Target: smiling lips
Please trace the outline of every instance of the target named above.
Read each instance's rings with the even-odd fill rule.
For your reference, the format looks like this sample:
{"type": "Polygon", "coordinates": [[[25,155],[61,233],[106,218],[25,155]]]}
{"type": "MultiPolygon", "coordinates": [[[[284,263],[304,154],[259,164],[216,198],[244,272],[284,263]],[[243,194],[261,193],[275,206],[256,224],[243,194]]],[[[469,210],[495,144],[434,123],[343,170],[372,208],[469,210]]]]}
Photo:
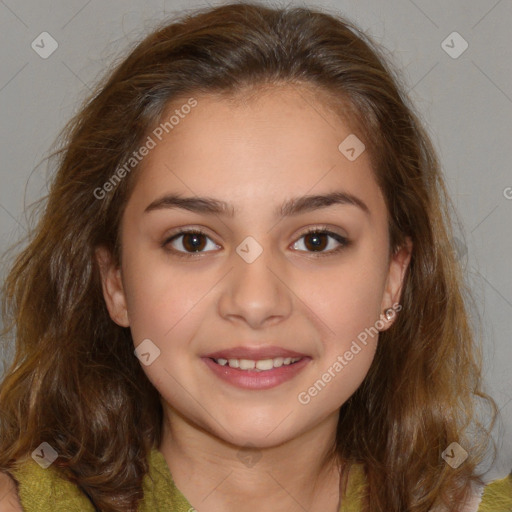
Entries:
{"type": "Polygon", "coordinates": [[[303,369],[311,359],[307,355],[277,347],[262,347],[256,348],[238,347],[208,354],[202,358],[214,373],[223,380],[235,386],[247,389],[268,389],[276,386],[290,379],[303,369]]]}

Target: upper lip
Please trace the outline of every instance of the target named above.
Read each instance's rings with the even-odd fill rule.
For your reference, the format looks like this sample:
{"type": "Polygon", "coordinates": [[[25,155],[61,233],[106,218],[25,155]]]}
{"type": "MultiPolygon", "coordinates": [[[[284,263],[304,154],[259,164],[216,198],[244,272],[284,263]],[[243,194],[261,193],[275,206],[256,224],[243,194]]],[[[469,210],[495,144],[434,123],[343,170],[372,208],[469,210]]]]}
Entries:
{"type": "Polygon", "coordinates": [[[215,359],[223,358],[226,359],[239,359],[258,360],[271,359],[279,357],[303,358],[304,357],[309,357],[305,354],[290,350],[275,346],[257,347],[246,347],[241,346],[233,348],[221,350],[207,354],[204,357],[215,359]]]}

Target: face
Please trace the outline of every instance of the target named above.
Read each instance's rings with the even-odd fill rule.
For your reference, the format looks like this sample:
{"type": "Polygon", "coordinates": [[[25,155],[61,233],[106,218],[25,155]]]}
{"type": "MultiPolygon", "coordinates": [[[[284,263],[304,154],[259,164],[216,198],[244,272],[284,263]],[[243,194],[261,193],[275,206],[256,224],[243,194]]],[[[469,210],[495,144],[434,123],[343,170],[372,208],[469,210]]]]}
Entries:
{"type": "Polygon", "coordinates": [[[390,255],[385,201],[371,171],[369,156],[364,150],[356,159],[349,159],[337,148],[353,131],[326,109],[307,91],[283,86],[241,103],[205,96],[196,98],[198,104],[161,138],[145,158],[123,216],[121,228],[122,268],[115,268],[105,250],[98,251],[107,306],[114,322],[129,327],[144,370],[161,395],[166,417],[181,416],[191,425],[238,446],[249,443],[261,447],[274,445],[305,433],[333,415],[361,384],[373,360],[378,339],[374,328],[387,329],[393,321],[383,321],[383,311],[398,302],[404,274],[410,255],[410,247],[390,255]],[[337,201],[323,199],[304,201],[305,197],[338,194],[337,201]],[[224,210],[213,208],[226,202],[224,210]]]}

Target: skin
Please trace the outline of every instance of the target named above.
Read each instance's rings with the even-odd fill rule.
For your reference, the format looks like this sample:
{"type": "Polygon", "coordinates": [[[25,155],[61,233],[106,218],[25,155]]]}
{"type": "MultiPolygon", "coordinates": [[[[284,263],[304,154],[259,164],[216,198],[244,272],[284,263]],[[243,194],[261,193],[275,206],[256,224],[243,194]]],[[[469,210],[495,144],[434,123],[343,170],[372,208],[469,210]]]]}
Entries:
{"type": "Polygon", "coordinates": [[[23,510],[17,493],[16,484],[14,480],[11,476],[4,472],[0,472],[0,512],[23,512],[23,510]]]}
{"type": "MultiPolygon", "coordinates": [[[[339,470],[334,460],[324,461],[333,445],[340,407],[362,383],[374,358],[378,337],[369,337],[367,345],[305,406],[296,397],[314,384],[363,331],[382,318],[383,311],[399,301],[401,288],[411,253],[411,241],[393,256],[389,251],[388,216],[384,198],[375,180],[367,151],[351,162],[337,148],[353,129],[325,108],[309,90],[286,86],[257,94],[244,103],[208,96],[197,97],[198,105],[146,156],[124,213],[121,227],[122,265],[118,269],[105,249],[97,249],[106,303],[113,321],[131,329],[135,347],[148,337],[161,353],[144,371],[161,394],[165,418],[161,450],[177,486],[196,510],[214,512],[267,510],[336,512],[339,507],[339,470]],[[201,359],[206,353],[242,345],[256,347],[275,345],[310,355],[311,360],[295,378],[269,390],[242,390],[220,380],[201,359]],[[368,206],[369,214],[351,204],[334,205],[286,218],[274,218],[274,209],[290,198],[343,190],[358,197],[368,206]],[[170,192],[187,196],[208,196],[229,202],[238,210],[234,217],[167,208],[144,211],[149,204],[170,192]],[[180,228],[201,227],[209,236],[200,238],[202,254],[182,259],[171,252],[173,248],[185,255],[192,253],[190,238],[179,237],[163,248],[161,244],[180,228]],[[335,254],[340,242],[326,237],[317,255],[310,236],[303,236],[307,228],[324,226],[353,242],[335,254]],[[248,235],[254,238],[264,251],[254,262],[248,264],[235,250],[248,235]],[[243,453],[253,458],[245,464],[243,453]]],[[[380,329],[385,330],[393,323],[394,317],[380,329]]]]}

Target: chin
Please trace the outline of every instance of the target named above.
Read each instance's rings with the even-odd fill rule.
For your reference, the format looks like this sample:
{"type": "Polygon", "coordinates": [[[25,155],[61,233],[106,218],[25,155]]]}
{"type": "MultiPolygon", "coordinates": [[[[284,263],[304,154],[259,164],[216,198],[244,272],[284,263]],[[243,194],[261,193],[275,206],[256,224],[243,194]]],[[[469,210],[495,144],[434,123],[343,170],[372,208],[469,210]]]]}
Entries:
{"type": "Polygon", "coordinates": [[[225,441],[234,446],[238,447],[242,450],[249,449],[261,450],[278,446],[288,441],[293,434],[281,433],[279,435],[269,434],[268,431],[263,432],[259,431],[248,432],[239,432],[235,435],[231,437],[224,436],[225,441]]]}
{"type": "Polygon", "coordinates": [[[297,436],[300,432],[297,428],[297,423],[293,421],[293,432],[288,421],[282,421],[286,416],[281,417],[275,416],[259,422],[254,421],[230,422],[227,428],[228,433],[217,425],[211,425],[214,429],[214,435],[223,439],[225,442],[238,447],[253,447],[263,449],[277,446],[286,442],[297,436]]]}

